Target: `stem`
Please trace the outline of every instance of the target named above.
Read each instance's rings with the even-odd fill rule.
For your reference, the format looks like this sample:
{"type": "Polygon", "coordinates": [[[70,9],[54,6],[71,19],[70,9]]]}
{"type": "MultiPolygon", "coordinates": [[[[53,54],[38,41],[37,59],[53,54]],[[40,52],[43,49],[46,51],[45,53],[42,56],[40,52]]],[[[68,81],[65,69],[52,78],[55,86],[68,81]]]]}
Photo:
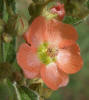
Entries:
{"type": "Polygon", "coordinates": [[[0,33],[0,62],[3,62],[3,44],[2,35],[0,33]]]}
{"type": "Polygon", "coordinates": [[[16,86],[16,82],[15,81],[13,85],[17,95],[17,99],[20,100],[21,100],[21,96],[16,86]]]}

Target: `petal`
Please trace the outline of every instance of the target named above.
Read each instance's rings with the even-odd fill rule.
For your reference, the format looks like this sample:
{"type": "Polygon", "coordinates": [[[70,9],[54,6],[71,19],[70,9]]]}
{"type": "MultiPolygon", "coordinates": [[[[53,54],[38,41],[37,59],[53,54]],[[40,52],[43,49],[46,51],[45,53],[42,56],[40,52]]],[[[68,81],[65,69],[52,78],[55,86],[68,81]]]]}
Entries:
{"type": "Polygon", "coordinates": [[[33,75],[34,77],[38,75],[39,74],[41,65],[42,65],[36,54],[36,50],[30,47],[28,44],[25,43],[21,45],[18,51],[17,56],[17,61],[20,66],[24,71],[25,74],[30,77],[31,74],[31,78],[32,77],[32,72],[34,74],[35,72],[35,75],[33,75]],[[30,72],[31,72],[31,73],[30,73],[30,72]]]}
{"type": "Polygon", "coordinates": [[[44,32],[45,34],[46,29],[45,18],[41,16],[40,16],[36,18],[32,23],[28,30],[25,34],[25,38],[28,43],[35,47],[38,47],[45,39],[44,32]]]}
{"type": "Polygon", "coordinates": [[[62,41],[60,44],[59,49],[64,49],[68,50],[73,53],[79,53],[80,55],[80,49],[77,43],[71,40],[64,40],[66,41],[62,41]]]}
{"type": "Polygon", "coordinates": [[[75,43],[70,46],[66,48],[68,50],[73,53],[79,54],[80,56],[80,49],[78,45],[78,44],[75,43]]]}
{"type": "Polygon", "coordinates": [[[60,71],[62,75],[62,82],[59,86],[59,87],[63,87],[67,86],[69,82],[69,78],[68,75],[66,75],[60,68],[60,71]]]}
{"type": "Polygon", "coordinates": [[[46,34],[45,32],[46,36],[45,34],[46,40],[48,40],[51,44],[58,45],[62,42],[60,41],[67,40],[72,40],[76,41],[78,37],[77,34],[77,33],[74,27],[68,24],[65,24],[54,19],[52,20],[47,21],[46,30],[46,34]]]}
{"type": "Polygon", "coordinates": [[[60,50],[58,55],[57,58],[57,62],[59,66],[59,68],[63,70],[64,72],[68,74],[72,74],[77,72],[82,68],[83,62],[83,61],[79,53],[74,53],[74,51],[70,51],[70,49],[68,50],[64,49],[66,50],[60,50]]]}
{"type": "Polygon", "coordinates": [[[59,72],[59,68],[58,70],[57,65],[54,63],[52,63],[44,67],[41,67],[41,76],[46,85],[50,88],[54,90],[56,90],[62,85],[63,87],[64,83],[63,85],[64,81],[63,83],[65,77],[66,80],[67,75],[68,74],[66,74],[60,70],[59,72]]]}
{"type": "Polygon", "coordinates": [[[76,43],[75,42],[74,40],[64,40],[60,42],[59,48],[63,49],[68,47],[76,43]]]}
{"type": "Polygon", "coordinates": [[[31,79],[32,79],[38,76],[38,73],[37,73],[33,70],[34,71],[30,70],[32,71],[25,69],[23,69],[24,74],[26,78],[31,79]]]}

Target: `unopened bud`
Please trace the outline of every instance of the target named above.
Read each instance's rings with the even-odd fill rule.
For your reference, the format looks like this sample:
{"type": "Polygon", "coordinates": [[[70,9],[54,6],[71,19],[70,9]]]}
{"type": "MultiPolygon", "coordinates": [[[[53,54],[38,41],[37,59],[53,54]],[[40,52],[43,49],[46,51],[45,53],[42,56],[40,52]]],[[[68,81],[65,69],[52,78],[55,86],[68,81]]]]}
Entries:
{"type": "Polygon", "coordinates": [[[11,42],[12,41],[12,37],[8,34],[7,33],[3,33],[3,40],[7,43],[11,42]]]}
{"type": "Polygon", "coordinates": [[[28,22],[26,18],[22,16],[19,16],[17,19],[16,23],[15,28],[16,31],[18,36],[22,36],[24,33],[25,31],[26,33],[26,29],[27,31],[29,24],[28,26],[28,22]]]}
{"type": "Polygon", "coordinates": [[[65,4],[57,3],[57,5],[51,8],[51,12],[54,14],[57,14],[59,19],[59,20],[63,20],[64,16],[65,16],[65,12],[64,5],[65,4]]]}

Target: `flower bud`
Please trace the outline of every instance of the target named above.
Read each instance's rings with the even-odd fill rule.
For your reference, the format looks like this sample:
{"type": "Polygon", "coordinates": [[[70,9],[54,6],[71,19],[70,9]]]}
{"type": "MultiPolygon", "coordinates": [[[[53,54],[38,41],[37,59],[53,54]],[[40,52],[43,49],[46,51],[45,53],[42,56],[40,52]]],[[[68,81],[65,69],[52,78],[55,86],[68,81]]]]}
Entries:
{"type": "Polygon", "coordinates": [[[3,33],[3,38],[4,42],[8,43],[12,41],[12,37],[8,34],[7,33],[3,33]]]}
{"type": "Polygon", "coordinates": [[[18,16],[17,20],[16,21],[15,29],[17,33],[18,36],[22,36],[24,33],[25,31],[26,33],[26,29],[27,30],[29,25],[27,19],[26,18],[22,16],[18,16]]]}
{"type": "Polygon", "coordinates": [[[8,23],[7,23],[5,32],[10,34],[12,36],[17,36],[15,35],[22,36],[24,33],[28,28],[28,22],[26,18],[22,16],[19,16],[15,15],[17,16],[12,16],[8,21],[8,23]]]}
{"type": "Polygon", "coordinates": [[[57,3],[57,5],[52,8],[51,7],[51,11],[53,14],[57,14],[60,20],[64,20],[63,19],[65,15],[65,13],[64,4],[57,3]]]}

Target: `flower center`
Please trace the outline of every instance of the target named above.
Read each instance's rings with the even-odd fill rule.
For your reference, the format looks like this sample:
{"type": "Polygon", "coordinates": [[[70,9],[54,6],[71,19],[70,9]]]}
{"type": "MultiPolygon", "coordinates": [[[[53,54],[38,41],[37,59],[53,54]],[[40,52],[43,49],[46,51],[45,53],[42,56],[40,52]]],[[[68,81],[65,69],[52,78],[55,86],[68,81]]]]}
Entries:
{"type": "Polygon", "coordinates": [[[47,65],[48,64],[55,61],[56,59],[56,57],[58,53],[58,49],[56,48],[49,47],[48,43],[44,43],[40,45],[37,51],[38,56],[41,61],[42,62],[47,65]]]}
{"type": "Polygon", "coordinates": [[[50,48],[50,46],[47,50],[47,55],[51,57],[51,58],[55,58],[53,57],[57,56],[58,52],[58,49],[56,48],[50,48]]]}

